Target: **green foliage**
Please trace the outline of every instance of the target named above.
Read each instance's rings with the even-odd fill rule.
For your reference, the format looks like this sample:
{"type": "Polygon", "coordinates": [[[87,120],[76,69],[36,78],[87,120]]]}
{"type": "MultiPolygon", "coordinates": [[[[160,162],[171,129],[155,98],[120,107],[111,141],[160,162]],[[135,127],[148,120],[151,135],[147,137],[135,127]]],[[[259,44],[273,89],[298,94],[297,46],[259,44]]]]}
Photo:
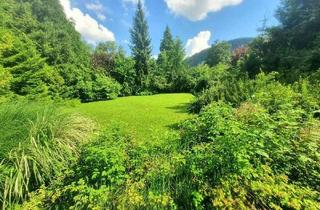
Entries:
{"type": "Polygon", "coordinates": [[[198,72],[199,71],[201,76],[198,76],[199,80],[195,82],[194,93],[198,96],[190,108],[194,112],[199,112],[203,107],[209,104],[214,101],[225,101],[234,105],[240,105],[240,103],[246,100],[251,92],[251,88],[250,84],[248,84],[246,79],[236,70],[229,67],[229,66],[222,64],[217,65],[217,66],[210,68],[207,66],[200,66],[196,68],[198,72]]]}
{"type": "Polygon", "coordinates": [[[99,43],[94,52],[92,56],[92,64],[94,69],[97,74],[102,74],[114,79],[121,84],[122,88],[120,95],[125,96],[133,95],[137,87],[136,86],[135,81],[136,77],[136,73],[134,67],[135,61],[131,58],[126,56],[124,50],[116,45],[116,43],[112,42],[107,42],[105,43],[99,43]]]}
{"type": "MultiPolygon", "coordinates": [[[[58,0],[46,0],[42,1],[36,0],[29,0],[20,2],[11,0],[0,3],[0,7],[1,19],[0,24],[1,28],[0,53],[0,65],[12,74],[12,78],[10,81],[10,90],[16,94],[26,96],[30,98],[50,96],[52,98],[80,98],[85,101],[92,100],[92,95],[83,93],[83,89],[90,90],[90,86],[99,88],[102,84],[99,78],[99,84],[94,84],[97,80],[95,74],[92,70],[90,62],[90,52],[89,48],[82,40],[80,34],[76,31],[72,22],[67,19],[58,0]]],[[[105,63],[101,63],[108,68],[114,65],[112,60],[111,64],[105,63]]],[[[100,53],[105,48],[102,46],[97,48],[97,53],[100,53]]],[[[110,72],[102,72],[109,76],[115,76],[110,72]]],[[[101,67],[100,64],[93,67],[101,67]]]]}
{"type": "Polygon", "coordinates": [[[319,53],[319,46],[320,28],[318,23],[320,22],[319,9],[320,5],[318,0],[303,1],[299,0],[282,0],[280,8],[278,10],[277,15],[280,25],[275,27],[269,28],[251,45],[251,51],[246,61],[244,69],[246,71],[251,75],[256,75],[262,69],[268,72],[279,70],[281,79],[287,82],[293,82],[298,80],[301,75],[309,75],[318,70],[320,66],[319,53]]]}
{"type": "MultiPolygon", "coordinates": [[[[79,160],[64,176],[54,180],[49,186],[41,188],[32,194],[31,200],[24,204],[25,208],[33,209],[37,207],[41,209],[59,208],[84,209],[132,208],[185,209],[221,209],[225,208],[238,209],[317,209],[319,205],[319,154],[320,121],[313,118],[312,112],[299,101],[300,94],[295,92],[291,87],[282,85],[275,80],[273,75],[260,75],[255,82],[256,86],[268,88],[272,97],[266,99],[261,88],[255,97],[235,108],[223,102],[215,102],[205,108],[198,116],[183,123],[180,127],[180,135],[168,135],[161,130],[153,136],[144,137],[149,141],[141,141],[125,134],[120,130],[109,129],[101,134],[97,139],[83,146],[79,160]]],[[[127,122],[134,117],[128,116],[127,122]]],[[[115,105],[119,109],[123,106],[115,105]]],[[[146,124],[153,124],[150,120],[146,124]]],[[[118,100],[102,103],[111,103],[118,100]]]]}
{"type": "Polygon", "coordinates": [[[231,49],[231,45],[227,42],[217,42],[209,49],[207,58],[206,63],[207,64],[212,67],[213,66],[220,64],[218,63],[226,64],[230,64],[231,62],[231,56],[232,54],[231,49]]]}
{"type": "Polygon", "coordinates": [[[12,149],[22,143],[27,139],[29,130],[30,130],[30,126],[29,121],[35,121],[37,117],[37,114],[39,114],[41,109],[41,105],[33,103],[33,104],[26,105],[22,103],[13,104],[11,103],[4,103],[0,105],[0,117],[1,121],[0,132],[1,133],[0,140],[0,146],[1,150],[0,155],[0,159],[3,159],[10,151],[12,149]]]}
{"type": "MultiPolygon", "coordinates": [[[[199,94],[196,100],[191,107],[191,110],[198,111],[205,106],[215,101],[223,101],[235,107],[248,100],[261,103],[271,112],[278,109],[282,105],[281,102],[286,101],[294,107],[299,107],[308,111],[314,111],[318,109],[320,104],[317,98],[317,94],[314,92],[315,88],[305,80],[297,83],[292,87],[283,85],[278,81],[276,81],[278,73],[272,73],[267,75],[263,73],[257,75],[256,79],[249,79],[231,71],[225,71],[220,78],[218,73],[215,73],[216,81],[209,85],[209,88],[203,92],[199,94]]],[[[285,108],[289,109],[292,107],[287,107],[285,108]]]]}
{"type": "Polygon", "coordinates": [[[264,30],[263,34],[252,42],[248,51],[244,48],[234,51],[232,60],[232,50],[243,41],[218,42],[209,49],[187,59],[188,63],[200,63],[206,59],[207,65],[187,68],[183,46],[179,38],[174,39],[168,26],[166,27],[160,46],[160,53],[157,60],[151,58],[151,41],[142,3],[139,1],[131,32],[132,57],[127,57],[124,51],[113,42],[100,43],[92,52],[81,39],[72,22],[67,19],[58,0],[8,0],[0,2],[0,204],[3,209],[214,209],[319,209],[320,185],[320,82],[320,54],[319,1],[283,0],[277,14],[281,25],[264,30]],[[87,103],[62,109],[57,105],[49,103],[47,99],[78,98],[85,102],[115,99],[118,95],[127,96],[136,94],[141,96],[122,98],[108,102],[87,103]],[[147,96],[155,92],[192,92],[197,96],[190,109],[200,114],[192,118],[187,112],[188,104],[193,97],[189,94],[180,94],[147,96]],[[67,112],[70,108],[95,119],[105,131],[97,133],[90,142],[93,124],[91,120],[67,112]],[[27,99],[24,103],[11,101],[21,99],[27,99]],[[40,99],[37,103],[26,101],[40,99]],[[178,125],[180,120],[190,119],[178,125]],[[279,81],[292,82],[285,85],[279,81]]]}
{"type": "Polygon", "coordinates": [[[145,87],[146,76],[150,73],[149,61],[151,57],[151,41],[148,30],[148,26],[143,9],[141,1],[139,0],[136,13],[133,22],[133,26],[130,32],[131,36],[131,45],[132,55],[135,62],[136,80],[137,89],[136,92],[144,91],[143,90],[145,87]]]}
{"type": "MultiPolygon", "coordinates": [[[[318,137],[311,137],[310,132],[305,137],[304,130],[312,129],[312,133],[317,132],[319,122],[306,117],[307,113],[296,107],[288,110],[285,106],[290,106],[290,101],[282,100],[272,115],[268,109],[269,105],[261,101],[263,105],[259,104],[258,100],[254,103],[249,102],[242,104],[237,110],[223,103],[213,103],[201,112],[198,117],[183,124],[182,141],[182,146],[187,149],[187,163],[184,170],[187,171],[186,179],[193,177],[192,184],[196,190],[196,196],[202,198],[200,204],[204,209],[211,208],[233,208],[237,209],[256,208],[265,208],[270,209],[283,208],[302,209],[306,208],[316,209],[319,204],[317,200],[318,193],[319,170],[318,166],[320,160],[316,152],[319,148],[318,143],[318,137]]],[[[194,193],[189,192],[191,198],[194,193]]]]}
{"type": "Polygon", "coordinates": [[[122,86],[121,95],[124,96],[129,96],[134,94],[136,89],[137,89],[135,81],[136,75],[136,73],[134,67],[135,62],[132,58],[122,56],[124,57],[117,57],[116,60],[115,74],[118,76],[114,77],[122,86]]]}
{"type": "Polygon", "coordinates": [[[0,97],[8,93],[9,93],[10,87],[10,81],[12,78],[12,76],[9,71],[5,70],[0,64],[0,79],[1,77],[0,84],[0,97]]]}
{"type": "Polygon", "coordinates": [[[160,47],[160,52],[168,51],[172,50],[172,48],[174,44],[174,39],[171,33],[171,31],[169,27],[167,25],[166,27],[163,35],[163,39],[161,40],[160,47]]]}
{"type": "MultiPolygon", "coordinates": [[[[205,63],[208,57],[208,53],[210,49],[211,48],[207,49],[206,49],[190,57],[186,58],[186,63],[191,67],[195,67],[197,66],[205,63]]],[[[233,40],[227,41],[231,46],[231,50],[233,51],[239,48],[248,46],[253,40],[253,38],[239,38],[233,40]]]]}
{"type": "Polygon", "coordinates": [[[115,43],[116,42],[107,42],[103,43],[99,43],[96,47],[92,56],[92,65],[95,71],[100,73],[103,74],[110,75],[113,70],[114,70],[115,66],[115,62],[116,56],[120,53],[118,52],[117,51],[117,47],[115,43]]]}
{"type": "Polygon", "coordinates": [[[80,99],[84,102],[94,101],[109,100],[117,98],[120,93],[121,89],[121,85],[113,79],[109,77],[103,75],[99,75],[97,74],[92,82],[83,82],[78,85],[78,87],[80,95],[80,99]]]}
{"type": "Polygon", "coordinates": [[[157,92],[182,92],[187,91],[188,93],[190,89],[186,89],[181,80],[185,80],[186,69],[186,65],[184,61],[185,55],[184,48],[180,39],[179,38],[173,39],[171,32],[169,27],[167,26],[164,33],[163,38],[160,45],[160,53],[157,60],[157,68],[155,72],[153,72],[151,86],[152,89],[157,92]]]}
{"type": "Polygon", "coordinates": [[[46,64],[44,59],[41,58],[31,40],[24,36],[23,35],[19,38],[15,36],[10,31],[2,30],[0,33],[3,35],[0,41],[0,62],[4,69],[12,75],[12,79],[10,81],[10,90],[15,93],[19,95],[48,95],[54,96],[59,89],[59,88],[63,83],[63,79],[50,67],[46,64]]]}
{"type": "Polygon", "coordinates": [[[166,187],[171,176],[169,173],[174,171],[174,167],[173,163],[177,164],[180,161],[172,161],[162,154],[171,146],[164,142],[160,142],[157,144],[149,144],[147,149],[136,144],[126,135],[116,130],[103,132],[96,140],[84,147],[81,153],[79,161],[69,172],[63,180],[59,180],[47,188],[44,188],[33,194],[31,201],[25,204],[26,207],[33,208],[48,208],[52,207],[76,209],[98,209],[121,208],[173,208],[174,204],[166,187]]]}
{"type": "Polygon", "coordinates": [[[96,100],[108,100],[117,98],[120,93],[121,87],[121,85],[117,83],[117,82],[110,78],[102,76],[97,76],[94,85],[93,90],[96,95],[96,100]]]}

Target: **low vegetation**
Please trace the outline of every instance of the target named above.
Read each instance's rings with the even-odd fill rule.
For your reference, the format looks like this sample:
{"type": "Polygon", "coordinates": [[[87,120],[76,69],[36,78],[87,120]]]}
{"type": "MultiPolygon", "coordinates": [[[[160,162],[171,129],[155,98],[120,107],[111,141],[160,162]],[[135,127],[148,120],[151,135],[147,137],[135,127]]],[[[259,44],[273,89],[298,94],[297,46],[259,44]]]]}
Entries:
{"type": "Polygon", "coordinates": [[[85,143],[92,133],[93,125],[92,121],[77,115],[64,113],[59,108],[52,104],[44,105],[44,103],[27,102],[25,103],[10,103],[0,105],[1,109],[1,115],[7,120],[2,122],[1,133],[1,142],[4,147],[1,147],[2,156],[0,166],[1,173],[0,180],[0,199],[3,209],[11,207],[16,203],[23,201],[28,197],[28,193],[34,191],[42,185],[47,183],[55,177],[63,174],[74,161],[76,161],[79,153],[79,145],[85,143]]]}
{"type": "MultiPolygon", "coordinates": [[[[237,105],[227,99],[212,102],[202,110],[199,115],[187,120],[176,127],[180,134],[174,132],[150,137],[143,145],[130,134],[118,128],[105,131],[94,140],[82,148],[80,157],[64,178],[55,180],[50,185],[35,192],[25,206],[31,208],[67,207],[73,209],[144,208],[177,209],[218,209],[222,208],[243,209],[251,208],[264,209],[317,209],[319,205],[319,160],[320,120],[314,114],[319,107],[318,101],[304,88],[304,95],[297,88],[284,85],[274,80],[274,74],[268,75],[261,74],[254,81],[258,88],[253,93],[247,92],[248,97],[237,105]]],[[[155,101],[155,96],[149,98],[155,101]]],[[[129,118],[122,118],[130,122],[129,118]]]]}

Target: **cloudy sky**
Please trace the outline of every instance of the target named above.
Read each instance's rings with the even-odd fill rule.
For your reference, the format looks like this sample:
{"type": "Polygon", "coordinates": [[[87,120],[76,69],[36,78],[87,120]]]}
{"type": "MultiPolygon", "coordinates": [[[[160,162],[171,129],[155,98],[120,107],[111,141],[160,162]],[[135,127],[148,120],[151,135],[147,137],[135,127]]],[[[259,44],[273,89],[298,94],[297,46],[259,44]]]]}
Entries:
{"type": "MultiPolygon", "coordinates": [[[[257,29],[263,25],[264,19],[267,19],[267,25],[276,25],[277,21],[274,17],[275,10],[279,5],[280,0],[143,0],[149,24],[153,47],[153,54],[157,55],[159,51],[159,46],[165,26],[168,25],[172,30],[174,36],[179,36],[185,45],[186,52],[189,56],[202,50],[208,47],[217,40],[228,40],[243,37],[255,37],[258,33],[257,29]]],[[[115,41],[122,46],[130,53],[128,45],[130,38],[129,30],[132,23],[132,18],[135,12],[137,0],[60,0],[67,17],[73,20],[76,28],[87,42],[93,44],[102,41],[115,41]]]]}

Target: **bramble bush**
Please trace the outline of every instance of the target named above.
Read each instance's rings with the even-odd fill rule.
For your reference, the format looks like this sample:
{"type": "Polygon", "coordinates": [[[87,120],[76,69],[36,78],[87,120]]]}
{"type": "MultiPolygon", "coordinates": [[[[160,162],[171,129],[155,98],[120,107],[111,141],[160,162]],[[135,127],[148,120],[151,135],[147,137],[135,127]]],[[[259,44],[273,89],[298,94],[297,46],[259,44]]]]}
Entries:
{"type": "Polygon", "coordinates": [[[190,107],[191,111],[198,112],[204,107],[213,102],[222,101],[235,107],[237,107],[242,103],[246,101],[250,101],[254,103],[259,103],[265,106],[270,111],[277,109],[279,105],[284,106],[290,106],[286,108],[289,109],[292,107],[300,107],[305,110],[308,111],[319,109],[320,103],[317,97],[319,97],[317,93],[318,87],[304,79],[301,80],[292,85],[285,85],[277,81],[277,73],[275,72],[269,74],[261,73],[257,75],[255,79],[248,79],[248,78],[229,71],[228,75],[229,78],[225,77],[217,82],[210,84],[209,88],[198,94],[196,99],[190,107]],[[281,103],[285,101],[287,103],[281,103]]]}
{"type": "MultiPolygon", "coordinates": [[[[59,177],[54,181],[48,187],[44,187],[34,192],[30,200],[24,204],[24,208],[30,209],[39,208],[43,209],[58,208],[81,209],[101,209],[124,208],[150,208],[169,209],[174,208],[174,202],[170,191],[171,182],[174,183],[173,178],[176,165],[180,163],[179,155],[171,154],[172,148],[176,144],[171,145],[165,141],[158,140],[157,143],[152,143],[143,146],[136,143],[131,137],[117,129],[105,131],[101,134],[93,141],[83,146],[79,159],[65,174],[65,176],[59,177]]],[[[172,138],[170,142],[174,143],[176,138],[172,138]]]]}
{"type": "MultiPolygon", "coordinates": [[[[211,104],[202,111],[199,116],[184,123],[182,127],[182,144],[187,152],[185,168],[186,178],[192,177],[192,184],[194,191],[188,196],[197,202],[193,205],[206,209],[223,208],[245,209],[249,208],[268,209],[317,209],[319,205],[319,171],[320,159],[318,154],[320,134],[319,130],[320,122],[297,107],[289,112],[279,109],[271,115],[268,110],[258,103],[246,102],[236,109],[222,102],[211,104]]],[[[286,100],[278,106],[286,106],[286,100]]]]}

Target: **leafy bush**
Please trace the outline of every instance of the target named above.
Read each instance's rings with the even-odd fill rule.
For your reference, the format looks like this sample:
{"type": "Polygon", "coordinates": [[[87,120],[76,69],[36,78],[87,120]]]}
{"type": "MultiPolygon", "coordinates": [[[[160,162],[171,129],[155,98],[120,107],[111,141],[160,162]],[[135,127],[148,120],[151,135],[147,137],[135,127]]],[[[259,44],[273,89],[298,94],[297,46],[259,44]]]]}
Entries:
{"type": "MultiPolygon", "coordinates": [[[[83,209],[99,208],[103,209],[116,208],[173,209],[220,209],[224,208],[237,209],[317,209],[319,205],[320,167],[319,149],[320,141],[320,122],[313,113],[319,109],[319,102],[314,96],[312,90],[313,84],[305,79],[293,85],[284,85],[276,80],[276,74],[259,74],[255,80],[237,81],[237,87],[243,87],[240,97],[232,95],[236,92],[225,86],[226,94],[208,101],[209,105],[205,106],[198,116],[183,123],[180,127],[180,136],[167,136],[159,135],[142,144],[118,130],[110,130],[103,133],[95,140],[82,148],[80,158],[63,176],[55,178],[49,185],[34,192],[25,207],[32,209],[36,207],[43,209],[60,208],[83,209]]],[[[219,75],[223,78],[231,74],[222,69],[219,75]]],[[[213,86],[220,83],[217,79],[207,83],[213,86]]],[[[216,97],[222,93],[215,92],[216,97]]]]}
{"type": "Polygon", "coordinates": [[[320,160],[318,155],[320,135],[319,131],[320,121],[314,121],[310,115],[298,108],[294,108],[290,111],[282,109],[288,102],[284,99],[279,107],[273,115],[269,110],[258,104],[244,103],[237,109],[223,103],[213,103],[202,111],[198,117],[183,124],[182,129],[182,145],[187,151],[185,170],[186,183],[192,176],[193,191],[185,190],[196,203],[192,205],[200,206],[205,209],[212,208],[233,208],[237,209],[256,208],[272,209],[276,208],[309,209],[316,209],[319,204],[317,200],[319,193],[319,170],[320,160]]]}
{"type": "Polygon", "coordinates": [[[120,93],[121,89],[121,85],[114,80],[108,77],[102,76],[97,76],[95,81],[93,85],[93,89],[95,96],[95,100],[106,100],[115,99],[120,93]]]}
{"type": "Polygon", "coordinates": [[[117,98],[120,94],[121,88],[122,88],[120,84],[111,78],[106,76],[100,75],[95,75],[96,79],[92,81],[82,82],[78,84],[78,91],[80,99],[84,102],[96,101],[105,100],[109,100],[117,98]]]}
{"type": "MultiPolygon", "coordinates": [[[[286,105],[296,107],[301,107],[302,109],[310,111],[318,109],[320,104],[316,97],[313,86],[310,85],[307,80],[302,80],[294,85],[292,86],[283,84],[277,81],[277,74],[276,72],[268,74],[261,73],[257,75],[255,79],[250,80],[245,77],[238,77],[230,71],[227,77],[222,77],[223,79],[211,83],[210,88],[199,94],[195,101],[191,106],[191,111],[199,112],[204,107],[213,102],[222,101],[231,105],[237,108],[242,102],[249,101],[261,104],[271,112],[277,109],[282,108],[279,106],[286,105]]],[[[289,107],[281,107],[284,109],[289,109],[289,107]]]]}
{"type": "Polygon", "coordinates": [[[231,68],[228,65],[220,64],[214,67],[210,68],[205,66],[199,69],[201,73],[199,79],[195,85],[194,92],[197,96],[196,100],[194,102],[190,107],[191,111],[198,112],[204,107],[212,102],[221,100],[238,106],[241,102],[246,100],[250,96],[248,96],[250,89],[250,84],[247,84],[246,77],[240,77],[240,73],[236,70],[231,68]]]}
{"type": "Polygon", "coordinates": [[[207,64],[211,66],[215,66],[219,64],[220,63],[226,64],[230,64],[231,62],[232,55],[231,46],[232,45],[227,42],[216,42],[215,44],[211,46],[211,47],[208,51],[208,55],[206,61],[207,64]]]}
{"type": "Polygon", "coordinates": [[[155,143],[151,143],[144,146],[135,143],[133,139],[128,136],[117,129],[103,132],[97,139],[83,147],[78,162],[71,168],[63,179],[57,179],[48,187],[40,189],[34,193],[30,201],[23,205],[27,208],[59,208],[84,209],[135,208],[174,208],[174,202],[172,198],[168,187],[174,182],[174,174],[175,168],[180,161],[177,155],[170,154],[173,148],[167,141],[160,140],[155,143]]]}

